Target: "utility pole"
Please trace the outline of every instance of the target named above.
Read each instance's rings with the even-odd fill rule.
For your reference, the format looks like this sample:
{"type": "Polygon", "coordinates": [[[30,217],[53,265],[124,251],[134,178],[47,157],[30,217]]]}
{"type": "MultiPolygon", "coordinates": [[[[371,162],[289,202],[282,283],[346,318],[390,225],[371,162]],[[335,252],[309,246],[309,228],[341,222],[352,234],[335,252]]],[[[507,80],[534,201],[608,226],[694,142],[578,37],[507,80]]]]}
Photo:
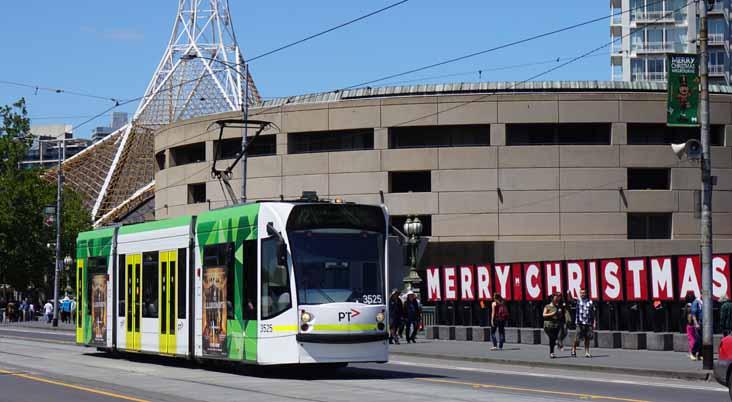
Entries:
{"type": "Polygon", "coordinates": [[[66,141],[65,134],[61,134],[64,136],[60,141],[59,147],[61,152],[58,156],[57,175],[57,194],[56,217],[56,252],[54,278],[54,297],[53,306],[54,308],[52,324],[53,327],[58,327],[58,319],[59,313],[58,309],[59,287],[59,276],[62,262],[61,257],[61,212],[63,201],[62,193],[63,183],[62,162],[65,158],[65,145],[66,141]]]}
{"type": "Polygon", "coordinates": [[[699,68],[701,89],[700,96],[701,144],[702,148],[701,171],[702,184],[701,201],[701,238],[700,242],[702,281],[702,297],[703,301],[702,314],[703,325],[702,332],[702,353],[704,369],[713,369],[713,322],[712,308],[713,304],[712,283],[712,187],[710,141],[709,132],[709,94],[708,71],[708,24],[707,17],[708,11],[707,4],[714,5],[714,0],[702,0],[700,4],[700,30],[699,34],[700,54],[700,64],[699,68]]]}
{"type": "Polygon", "coordinates": [[[249,81],[248,64],[244,61],[244,97],[241,103],[242,112],[244,121],[242,131],[242,152],[244,152],[242,159],[242,185],[241,202],[242,204],[246,203],[247,199],[247,152],[243,151],[247,149],[248,113],[249,81]]]}

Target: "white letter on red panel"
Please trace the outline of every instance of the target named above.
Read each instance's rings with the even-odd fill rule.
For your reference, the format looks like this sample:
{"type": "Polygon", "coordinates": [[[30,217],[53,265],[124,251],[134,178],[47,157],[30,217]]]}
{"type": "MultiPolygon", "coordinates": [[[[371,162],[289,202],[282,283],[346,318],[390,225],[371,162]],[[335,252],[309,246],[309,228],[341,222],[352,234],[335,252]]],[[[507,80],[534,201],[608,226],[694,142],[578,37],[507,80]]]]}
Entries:
{"type": "Polygon", "coordinates": [[[679,298],[683,300],[688,293],[693,293],[695,297],[701,295],[700,288],[701,275],[700,271],[699,256],[683,256],[678,258],[679,274],[679,286],[680,290],[679,294],[679,298]]]}
{"type": "Polygon", "coordinates": [[[496,277],[498,290],[503,298],[507,300],[509,299],[509,281],[510,273],[511,269],[509,264],[496,264],[495,267],[496,277]]]}
{"type": "Polygon", "coordinates": [[[461,296],[461,300],[470,301],[476,300],[475,299],[473,288],[473,266],[460,266],[460,280],[461,296]]]}
{"type": "Polygon", "coordinates": [[[562,293],[562,283],[561,266],[561,262],[550,262],[545,264],[545,268],[546,294],[551,295],[555,293],[562,293]]]}
{"type": "Polygon", "coordinates": [[[635,301],[640,300],[647,300],[648,296],[647,287],[647,280],[645,258],[639,258],[635,259],[626,259],[626,289],[627,299],[635,301]]]}
{"type": "Polygon", "coordinates": [[[426,269],[428,297],[428,301],[440,301],[441,299],[440,272],[439,268],[430,267],[426,269]]]}
{"type": "Polygon", "coordinates": [[[659,257],[650,259],[651,269],[651,280],[652,298],[660,300],[672,300],[674,293],[673,289],[672,260],[670,257],[659,257]]]}
{"type": "Polygon", "coordinates": [[[599,291],[598,270],[598,266],[597,261],[588,261],[589,279],[589,295],[592,300],[599,300],[599,291]]]}
{"type": "Polygon", "coordinates": [[[584,261],[571,261],[566,263],[567,269],[567,276],[568,290],[574,298],[580,298],[580,290],[585,287],[584,274],[584,261]]]}
{"type": "Polygon", "coordinates": [[[524,264],[525,278],[524,282],[526,287],[527,300],[540,300],[542,296],[541,282],[540,277],[540,271],[539,267],[537,263],[530,263],[528,264],[524,264]]]}
{"type": "Polygon", "coordinates": [[[603,260],[601,263],[603,295],[603,300],[612,301],[622,300],[622,290],[620,286],[620,260],[603,260]]]}
{"type": "Polygon", "coordinates": [[[456,271],[454,266],[443,267],[444,278],[445,294],[445,301],[453,301],[457,299],[456,284],[456,271]]]}
{"type": "Polygon", "coordinates": [[[723,296],[730,298],[730,290],[728,278],[730,273],[729,262],[729,257],[725,255],[713,256],[712,264],[713,270],[713,295],[715,300],[717,300],[723,296]]]}
{"type": "Polygon", "coordinates": [[[477,286],[477,292],[479,300],[492,300],[491,281],[490,264],[480,265],[476,266],[477,286]]]}

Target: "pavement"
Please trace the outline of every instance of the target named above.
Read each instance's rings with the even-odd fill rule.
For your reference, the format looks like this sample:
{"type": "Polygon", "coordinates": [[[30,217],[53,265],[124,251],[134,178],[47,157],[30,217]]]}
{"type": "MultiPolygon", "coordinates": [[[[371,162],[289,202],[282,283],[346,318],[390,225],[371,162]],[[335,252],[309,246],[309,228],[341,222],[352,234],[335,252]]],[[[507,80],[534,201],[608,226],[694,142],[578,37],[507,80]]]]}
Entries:
{"type": "Polygon", "coordinates": [[[578,357],[571,357],[569,346],[563,351],[556,350],[557,358],[549,359],[549,351],[547,345],[506,344],[501,351],[490,351],[491,342],[473,342],[418,339],[416,344],[390,345],[390,356],[408,356],[455,361],[464,361],[537,367],[554,368],[612,373],[632,373],[646,376],[693,380],[708,380],[712,378],[711,370],[703,370],[701,361],[691,361],[686,353],[667,351],[657,351],[595,348],[591,350],[592,358],[584,358],[583,348],[578,349],[578,357]]]}
{"type": "Polygon", "coordinates": [[[75,325],[72,323],[63,323],[59,320],[58,327],[53,327],[52,324],[48,323],[44,320],[23,321],[11,322],[7,320],[0,322],[0,328],[24,328],[37,329],[57,331],[66,331],[73,332],[75,329],[75,325]]]}

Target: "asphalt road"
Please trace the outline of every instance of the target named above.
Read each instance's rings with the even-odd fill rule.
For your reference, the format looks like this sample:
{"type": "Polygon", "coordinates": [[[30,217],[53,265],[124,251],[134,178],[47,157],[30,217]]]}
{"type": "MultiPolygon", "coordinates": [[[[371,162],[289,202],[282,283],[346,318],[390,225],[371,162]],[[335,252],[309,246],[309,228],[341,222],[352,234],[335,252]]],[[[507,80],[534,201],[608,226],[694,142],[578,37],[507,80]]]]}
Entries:
{"type": "Polygon", "coordinates": [[[333,372],[305,368],[281,370],[241,367],[221,367],[203,366],[183,360],[140,355],[113,356],[73,345],[72,333],[0,328],[0,401],[232,401],[367,401],[371,400],[428,401],[549,401],[586,400],[635,402],[640,401],[727,401],[728,397],[725,389],[715,383],[697,382],[552,369],[533,369],[525,367],[439,360],[411,357],[394,357],[389,364],[358,364],[333,372]]]}

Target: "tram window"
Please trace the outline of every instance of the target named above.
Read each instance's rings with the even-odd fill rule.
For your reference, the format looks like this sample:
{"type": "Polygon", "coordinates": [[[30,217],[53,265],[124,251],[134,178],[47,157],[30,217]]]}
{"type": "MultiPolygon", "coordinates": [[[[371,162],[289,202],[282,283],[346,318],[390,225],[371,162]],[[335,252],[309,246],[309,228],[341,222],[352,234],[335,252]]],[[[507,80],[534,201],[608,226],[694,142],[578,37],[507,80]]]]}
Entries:
{"type": "Polygon", "coordinates": [[[277,256],[279,243],[277,237],[271,237],[262,240],[262,258],[261,267],[262,271],[261,275],[262,319],[272,318],[291,307],[291,299],[288,270],[286,266],[277,265],[278,260],[277,256]]]}
{"type": "Polygon", "coordinates": [[[125,317],[125,296],[126,292],[125,261],[125,254],[118,255],[118,265],[117,280],[118,290],[117,294],[118,300],[118,313],[119,317],[125,317]]]}
{"type": "Polygon", "coordinates": [[[178,309],[178,319],[186,319],[187,285],[187,272],[188,268],[187,261],[187,251],[184,247],[178,250],[178,261],[179,261],[177,282],[178,295],[177,293],[178,309]]]}
{"type": "Polygon", "coordinates": [[[244,243],[244,274],[243,272],[244,283],[242,287],[242,308],[244,320],[257,320],[257,263],[258,259],[257,250],[257,240],[246,240],[244,243]]]}
{"type": "Polygon", "coordinates": [[[143,253],[142,288],[142,318],[159,318],[159,307],[158,309],[159,295],[158,279],[159,277],[158,256],[158,252],[150,252],[146,253],[143,253]]]}
{"type": "MultiPolygon", "coordinates": [[[[227,304],[226,308],[227,314],[227,319],[234,319],[234,308],[235,290],[234,283],[235,279],[234,258],[234,247],[233,243],[225,243],[216,245],[204,246],[204,258],[203,262],[204,274],[205,276],[210,269],[224,269],[226,277],[226,298],[227,304]]],[[[214,281],[211,289],[203,290],[207,292],[220,292],[221,289],[213,287],[217,281],[214,281]]]]}

